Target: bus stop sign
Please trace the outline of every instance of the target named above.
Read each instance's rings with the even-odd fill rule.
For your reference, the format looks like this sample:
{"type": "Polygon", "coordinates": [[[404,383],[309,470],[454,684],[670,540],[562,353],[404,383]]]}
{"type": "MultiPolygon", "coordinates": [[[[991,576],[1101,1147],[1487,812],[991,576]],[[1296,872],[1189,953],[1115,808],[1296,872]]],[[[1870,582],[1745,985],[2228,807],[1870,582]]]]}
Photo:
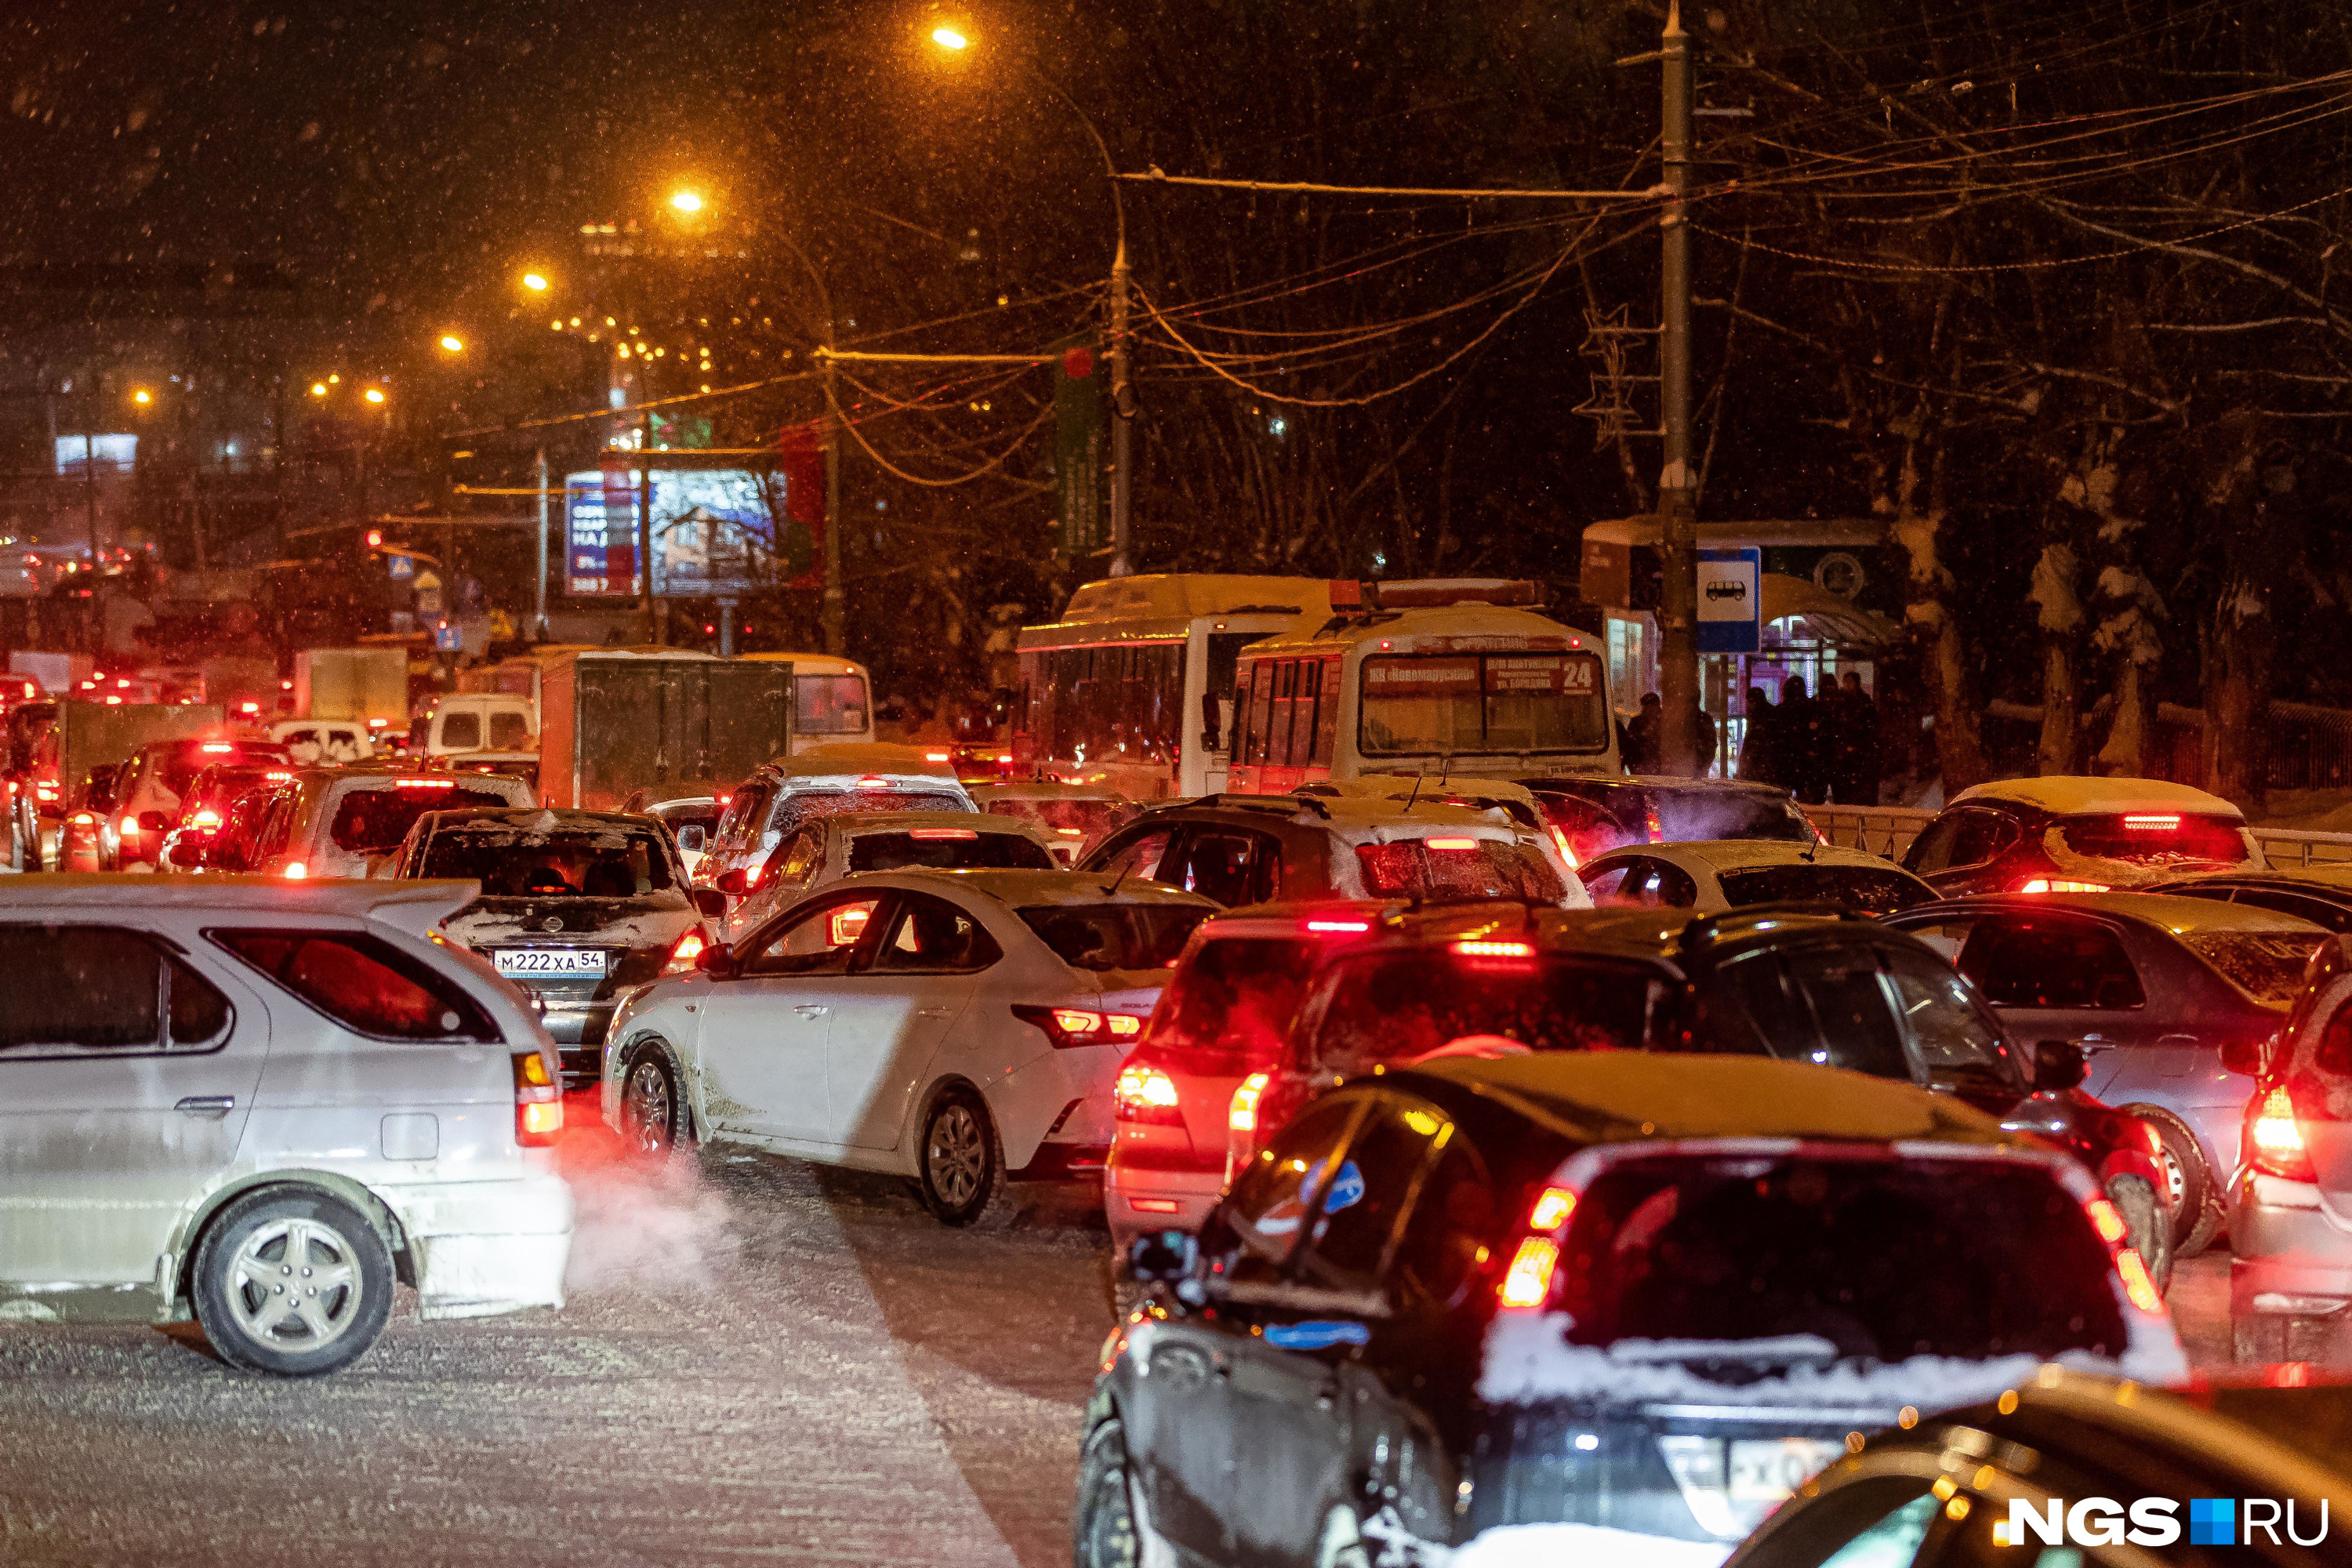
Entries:
{"type": "Polygon", "coordinates": [[[1754,653],[1759,650],[1761,551],[1758,546],[1731,549],[1701,549],[1697,567],[1698,585],[1697,641],[1700,653],[1754,653]]]}

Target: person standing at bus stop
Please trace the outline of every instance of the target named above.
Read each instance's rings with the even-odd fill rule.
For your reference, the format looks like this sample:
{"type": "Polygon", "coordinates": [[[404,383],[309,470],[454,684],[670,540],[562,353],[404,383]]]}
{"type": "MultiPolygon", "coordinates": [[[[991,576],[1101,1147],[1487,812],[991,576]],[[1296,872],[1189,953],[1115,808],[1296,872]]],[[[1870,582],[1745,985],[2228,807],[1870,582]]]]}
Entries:
{"type": "Polygon", "coordinates": [[[1781,777],[1775,781],[1790,788],[1799,801],[1807,804],[1822,804],[1827,792],[1829,764],[1823,743],[1823,714],[1810,695],[1802,676],[1790,676],[1784,684],[1776,737],[1781,777]]]}

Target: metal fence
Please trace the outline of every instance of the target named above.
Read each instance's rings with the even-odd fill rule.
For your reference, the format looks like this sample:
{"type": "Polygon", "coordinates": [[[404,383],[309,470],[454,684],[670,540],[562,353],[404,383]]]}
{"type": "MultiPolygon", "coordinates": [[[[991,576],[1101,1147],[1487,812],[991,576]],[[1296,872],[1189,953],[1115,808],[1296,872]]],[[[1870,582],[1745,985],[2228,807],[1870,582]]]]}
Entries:
{"type": "MultiPolygon", "coordinates": [[[[2265,788],[2303,790],[2352,786],[2352,710],[2276,700],[2268,705],[2263,726],[2265,788]]],[[[2159,702],[2148,753],[2152,775],[2202,786],[2204,768],[2202,751],[2204,715],[2200,709],[2159,702]]],[[[2042,711],[2040,705],[1997,700],[1987,704],[1982,732],[1989,761],[1997,775],[2032,773],[2042,711]]]]}
{"type": "MultiPolygon", "coordinates": [[[[1859,848],[1899,861],[1913,841],[1937,814],[1921,808],[1822,805],[1803,806],[1808,816],[1833,846],[1859,848]]],[[[2309,832],[2256,827],[2251,831],[2270,867],[2287,868],[2352,863],[2352,833],[2309,832]]]]}

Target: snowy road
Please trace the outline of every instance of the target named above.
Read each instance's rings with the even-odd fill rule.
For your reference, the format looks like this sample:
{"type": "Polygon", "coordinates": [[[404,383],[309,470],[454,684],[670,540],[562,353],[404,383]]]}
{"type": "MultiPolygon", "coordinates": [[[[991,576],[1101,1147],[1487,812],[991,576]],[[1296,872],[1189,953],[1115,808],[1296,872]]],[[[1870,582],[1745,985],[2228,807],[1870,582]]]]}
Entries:
{"type": "Polygon", "coordinates": [[[583,1207],[572,1301],[565,1310],[468,1322],[420,1323],[405,1303],[379,1344],[350,1373],[313,1383],[280,1383],[225,1371],[191,1330],[0,1325],[0,1563],[318,1564],[322,1562],[565,1563],[780,1562],[1044,1567],[1065,1563],[1080,1413],[1109,1313],[1106,1237],[1076,1203],[1040,1209],[1005,1235],[972,1236],[939,1227],[897,1184],[782,1161],[709,1155],[650,1183],[596,1156],[594,1138],[568,1150],[583,1207]]]}

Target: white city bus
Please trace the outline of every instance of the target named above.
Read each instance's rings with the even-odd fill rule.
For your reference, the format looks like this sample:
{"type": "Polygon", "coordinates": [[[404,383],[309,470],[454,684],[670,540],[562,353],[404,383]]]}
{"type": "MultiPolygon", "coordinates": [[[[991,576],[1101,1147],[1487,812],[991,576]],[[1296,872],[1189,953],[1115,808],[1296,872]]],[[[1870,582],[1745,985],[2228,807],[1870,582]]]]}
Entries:
{"type": "Polygon", "coordinates": [[[1419,772],[1436,778],[1514,778],[1621,772],[1614,722],[1608,704],[1601,640],[1518,606],[1538,601],[1535,584],[1464,579],[1370,584],[1359,603],[1342,584],[1332,618],[1249,645],[1237,660],[1232,761],[1226,787],[1239,793],[1284,793],[1307,781],[1419,772]]]}
{"type": "Polygon", "coordinates": [[[1210,574],[1147,574],[1087,584],[1076,592],[1060,621],[1022,628],[1017,644],[1022,686],[1014,712],[1013,768],[1017,777],[1041,773],[1079,783],[1105,784],[1137,800],[1201,795],[1224,789],[1235,659],[1242,647],[1270,636],[1313,628],[1331,618],[1331,583],[1319,579],[1210,574]]]}
{"type": "Polygon", "coordinates": [[[788,662],[793,665],[795,702],[793,728],[793,750],[795,755],[817,745],[875,741],[869,673],[864,665],[838,656],[810,653],[781,652],[741,655],[750,660],[788,662]]]}

